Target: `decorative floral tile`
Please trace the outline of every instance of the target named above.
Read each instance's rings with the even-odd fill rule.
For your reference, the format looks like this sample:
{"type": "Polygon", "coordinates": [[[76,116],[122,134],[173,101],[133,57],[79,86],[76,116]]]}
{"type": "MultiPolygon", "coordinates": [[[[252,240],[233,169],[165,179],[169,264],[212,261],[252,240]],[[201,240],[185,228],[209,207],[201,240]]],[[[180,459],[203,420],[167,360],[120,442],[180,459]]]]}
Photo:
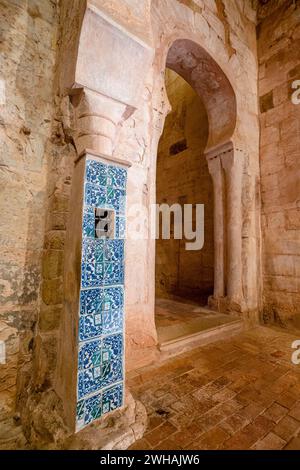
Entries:
{"type": "Polygon", "coordinates": [[[115,210],[118,214],[124,214],[125,212],[126,203],[125,190],[114,188],[108,187],[107,190],[107,204],[111,205],[115,210]]]}
{"type": "Polygon", "coordinates": [[[119,239],[125,239],[126,233],[125,217],[118,216],[117,218],[116,216],[116,238],[119,239]]]}
{"type": "Polygon", "coordinates": [[[107,186],[109,186],[117,188],[125,189],[126,185],[127,175],[127,170],[123,168],[115,166],[110,166],[108,167],[107,180],[107,186]]]}
{"type": "Polygon", "coordinates": [[[80,341],[85,341],[99,337],[102,333],[103,328],[102,325],[102,316],[101,314],[97,314],[95,315],[89,315],[83,316],[79,318],[79,337],[80,341]]]}
{"type": "Polygon", "coordinates": [[[101,382],[101,369],[95,368],[92,368],[79,372],[78,377],[78,398],[80,399],[85,397],[95,392],[100,391],[102,383],[101,382]]]}
{"type": "Polygon", "coordinates": [[[87,206],[100,207],[105,205],[106,201],[106,188],[101,186],[94,185],[89,183],[86,183],[85,188],[85,203],[87,206]]]}
{"type": "Polygon", "coordinates": [[[105,298],[105,293],[104,289],[100,288],[96,289],[81,290],[80,297],[80,315],[92,315],[101,314],[102,304],[105,298]]]}
{"type": "Polygon", "coordinates": [[[85,424],[84,420],[85,414],[85,402],[86,401],[82,400],[77,403],[76,416],[76,428],[77,430],[81,429],[84,425],[85,424]]]}
{"type": "Polygon", "coordinates": [[[102,315],[102,334],[104,335],[119,332],[123,330],[123,310],[119,309],[121,310],[105,311],[102,315]]]}
{"type": "Polygon", "coordinates": [[[102,263],[104,260],[104,245],[105,241],[100,239],[93,239],[91,240],[83,240],[83,246],[82,259],[86,264],[93,263],[102,263]]]}
{"type": "Polygon", "coordinates": [[[89,212],[87,212],[85,211],[83,217],[83,237],[90,238],[94,238],[95,234],[95,221],[94,214],[89,212]]]}
{"type": "Polygon", "coordinates": [[[124,304],[124,287],[122,286],[117,286],[115,287],[108,287],[103,290],[104,299],[105,301],[105,305],[103,310],[110,310],[119,309],[123,308],[124,304]]]}
{"type": "Polygon", "coordinates": [[[86,165],[86,171],[85,180],[90,183],[99,185],[104,186],[106,186],[107,182],[106,180],[107,176],[107,165],[104,164],[100,162],[98,162],[91,160],[87,160],[86,165]]]}
{"type": "Polygon", "coordinates": [[[104,264],[102,263],[94,263],[91,262],[87,263],[83,263],[82,266],[82,287],[84,288],[101,286],[104,282],[104,264]]]}
{"type": "Polygon", "coordinates": [[[86,343],[81,344],[79,351],[78,370],[82,370],[94,367],[100,367],[101,363],[101,351],[102,353],[101,344],[101,340],[97,340],[99,341],[94,341],[86,343]]]}
{"type": "Polygon", "coordinates": [[[123,284],[124,282],[124,268],[123,264],[120,264],[120,262],[110,262],[105,264],[105,270],[104,275],[103,284],[107,286],[110,285],[119,284],[123,284]]]}
{"type": "Polygon", "coordinates": [[[103,345],[102,354],[102,368],[101,383],[102,387],[106,387],[122,380],[123,376],[123,334],[118,334],[103,338],[102,347],[103,345]]]}
{"type": "Polygon", "coordinates": [[[108,389],[103,392],[102,401],[102,413],[104,414],[114,410],[122,406],[123,404],[123,384],[119,384],[115,386],[108,389]]]}
{"type": "Polygon", "coordinates": [[[125,194],[127,171],[123,168],[87,159],[86,167],[85,200],[82,228],[83,232],[82,253],[79,332],[78,377],[77,393],[78,397],[77,416],[77,430],[103,415],[123,405],[123,329],[124,307],[124,249],[125,227],[125,194]],[[115,239],[97,239],[95,233],[95,209],[110,208],[116,211],[114,218],[115,228],[115,239]]]}
{"type": "Polygon", "coordinates": [[[100,393],[95,396],[87,399],[86,398],[85,405],[85,410],[84,423],[85,425],[96,419],[100,418],[100,417],[102,413],[102,394],[100,393]]]}
{"type": "Polygon", "coordinates": [[[124,257],[124,240],[118,240],[112,239],[114,240],[108,240],[105,242],[104,253],[104,258],[106,262],[108,261],[121,262],[122,264],[124,257]]]}

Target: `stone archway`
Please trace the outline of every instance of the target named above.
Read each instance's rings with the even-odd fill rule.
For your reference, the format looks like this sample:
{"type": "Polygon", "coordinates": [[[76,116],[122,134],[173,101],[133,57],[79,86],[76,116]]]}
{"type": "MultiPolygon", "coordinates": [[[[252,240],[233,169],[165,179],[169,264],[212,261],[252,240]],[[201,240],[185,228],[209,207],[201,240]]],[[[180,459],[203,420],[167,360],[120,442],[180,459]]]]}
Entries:
{"type": "MultiPolygon", "coordinates": [[[[206,108],[209,122],[209,136],[206,149],[206,156],[210,173],[213,181],[214,195],[214,251],[215,255],[214,270],[214,294],[210,299],[210,306],[222,312],[243,312],[244,304],[242,284],[242,226],[243,217],[242,204],[242,183],[245,160],[244,152],[235,147],[234,140],[237,118],[237,109],[235,93],[227,77],[221,68],[205,49],[192,39],[180,38],[176,39],[172,38],[166,45],[165,58],[165,65],[179,74],[188,82],[201,97],[206,108]]],[[[161,67],[164,62],[160,60],[161,67]]],[[[169,106],[165,106],[166,111],[169,106]]]]}

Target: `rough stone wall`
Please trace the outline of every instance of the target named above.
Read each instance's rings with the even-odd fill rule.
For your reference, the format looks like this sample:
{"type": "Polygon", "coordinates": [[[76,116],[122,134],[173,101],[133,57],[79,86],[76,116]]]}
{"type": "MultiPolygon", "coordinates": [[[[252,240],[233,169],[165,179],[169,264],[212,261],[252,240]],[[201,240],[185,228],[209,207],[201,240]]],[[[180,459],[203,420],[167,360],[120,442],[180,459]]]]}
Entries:
{"type": "MultiPolygon", "coordinates": [[[[0,1],[1,15],[1,101],[0,105],[1,119],[0,125],[1,139],[0,155],[1,195],[0,199],[2,219],[1,223],[0,340],[5,340],[6,354],[6,363],[0,366],[0,430],[1,446],[20,447],[24,442],[16,439],[18,429],[11,426],[12,416],[19,424],[19,413],[22,418],[23,429],[28,438],[34,432],[34,408],[41,396],[41,392],[50,389],[56,361],[57,343],[57,331],[62,304],[63,247],[74,153],[72,141],[62,123],[63,102],[56,94],[56,61],[58,46],[59,7],[55,0],[4,1],[0,1]]],[[[52,426],[46,422],[36,424],[47,436],[52,426]]],[[[54,400],[50,392],[50,398],[42,400],[52,407],[54,400]]]]}
{"type": "MultiPolygon", "coordinates": [[[[0,83],[1,90],[0,115],[0,151],[1,225],[0,258],[1,262],[0,287],[0,339],[5,341],[6,353],[6,363],[0,366],[0,419],[7,420],[15,412],[16,400],[17,372],[30,363],[33,344],[33,334],[38,312],[41,274],[41,263],[47,199],[46,195],[48,163],[52,155],[49,146],[52,130],[53,106],[52,87],[56,48],[56,35],[57,17],[56,2],[48,0],[36,1],[0,0],[1,16],[1,68],[0,83]]],[[[4,431],[5,427],[0,424],[0,428],[4,431]]]]}
{"type": "MultiPolygon", "coordinates": [[[[166,89],[172,110],[166,119],[163,133],[158,148],[156,187],[158,204],[205,204],[205,244],[201,250],[193,251],[187,251],[185,247],[186,240],[174,240],[172,230],[171,240],[164,240],[160,238],[156,243],[156,297],[180,296],[201,301],[205,303],[213,291],[213,196],[212,183],[204,153],[208,138],[208,120],[205,108],[200,98],[186,81],[174,72],[167,68],[166,73],[166,89]]],[[[193,215],[193,223],[195,228],[195,209],[193,215]]]]}
{"type": "Polygon", "coordinates": [[[263,316],[265,321],[275,321],[284,326],[292,325],[300,327],[300,173],[299,159],[300,139],[300,105],[292,104],[292,81],[300,79],[300,2],[287,1],[278,3],[279,8],[275,8],[277,2],[272,2],[259,12],[260,21],[258,27],[259,82],[261,139],[260,163],[261,175],[263,255],[264,308],[263,316]]]}

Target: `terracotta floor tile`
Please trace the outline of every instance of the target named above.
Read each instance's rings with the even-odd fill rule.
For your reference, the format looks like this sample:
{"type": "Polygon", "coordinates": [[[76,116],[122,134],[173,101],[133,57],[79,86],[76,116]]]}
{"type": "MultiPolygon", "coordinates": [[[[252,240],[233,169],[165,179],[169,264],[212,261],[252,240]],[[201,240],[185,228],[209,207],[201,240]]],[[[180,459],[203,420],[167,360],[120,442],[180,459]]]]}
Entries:
{"type": "Polygon", "coordinates": [[[217,449],[228,439],[229,435],[225,430],[219,427],[214,427],[203,435],[201,436],[199,440],[195,440],[191,445],[191,449],[196,450],[213,450],[217,449]]]}
{"type": "Polygon", "coordinates": [[[152,448],[150,444],[145,440],[147,439],[141,439],[137,441],[131,446],[130,446],[128,450],[151,450],[152,448]]]}
{"type": "Polygon", "coordinates": [[[284,450],[300,450],[300,437],[295,437],[297,438],[293,438],[284,448],[284,450]]]}
{"type": "Polygon", "coordinates": [[[300,422],[289,416],[286,416],[274,427],[273,432],[287,442],[299,432],[300,428],[300,422]]]}
{"type": "Polygon", "coordinates": [[[221,342],[216,345],[209,345],[130,373],[129,380],[131,391],[145,406],[149,415],[147,429],[143,438],[131,447],[138,449],[162,449],[166,450],[197,449],[266,449],[271,448],[300,449],[300,437],[296,437],[300,430],[300,367],[296,368],[287,361],[283,364],[284,355],[278,352],[290,353],[290,345],[294,339],[292,335],[264,327],[259,327],[241,334],[237,337],[221,342]]]}
{"type": "Polygon", "coordinates": [[[278,398],[277,399],[277,403],[289,409],[293,407],[298,400],[299,398],[299,394],[292,389],[288,391],[288,392],[280,394],[278,398]]]}
{"type": "Polygon", "coordinates": [[[248,424],[250,423],[250,420],[244,416],[241,415],[237,413],[228,418],[220,424],[220,427],[226,431],[230,436],[234,435],[235,433],[243,428],[248,424]]]}
{"type": "Polygon", "coordinates": [[[300,402],[298,402],[291,408],[291,412],[290,410],[289,415],[299,421],[300,421],[300,402]]]}
{"type": "Polygon", "coordinates": [[[255,450],[280,450],[286,445],[286,441],[285,441],[275,434],[271,432],[271,433],[267,434],[264,438],[256,443],[252,448],[255,450]]]}
{"type": "Polygon", "coordinates": [[[262,415],[277,423],[289,412],[289,410],[281,405],[275,402],[268,408],[267,409],[262,415]]]}
{"type": "Polygon", "coordinates": [[[251,422],[265,410],[265,408],[263,405],[256,403],[250,403],[244,408],[240,411],[240,413],[243,417],[244,416],[250,420],[250,422],[251,422]]]}
{"type": "Polygon", "coordinates": [[[168,437],[177,431],[177,428],[171,423],[167,421],[161,425],[148,433],[146,433],[144,437],[149,442],[151,446],[155,447],[160,442],[168,437]]]}

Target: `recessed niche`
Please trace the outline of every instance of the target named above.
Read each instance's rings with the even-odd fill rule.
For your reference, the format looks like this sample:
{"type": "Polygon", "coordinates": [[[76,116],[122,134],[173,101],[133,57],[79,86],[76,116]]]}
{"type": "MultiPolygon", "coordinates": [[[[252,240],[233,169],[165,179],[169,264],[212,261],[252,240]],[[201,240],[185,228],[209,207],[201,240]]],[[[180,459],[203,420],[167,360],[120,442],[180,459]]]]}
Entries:
{"type": "Polygon", "coordinates": [[[95,208],[95,238],[100,239],[113,239],[115,236],[115,214],[114,210],[102,208],[95,208]]]}

